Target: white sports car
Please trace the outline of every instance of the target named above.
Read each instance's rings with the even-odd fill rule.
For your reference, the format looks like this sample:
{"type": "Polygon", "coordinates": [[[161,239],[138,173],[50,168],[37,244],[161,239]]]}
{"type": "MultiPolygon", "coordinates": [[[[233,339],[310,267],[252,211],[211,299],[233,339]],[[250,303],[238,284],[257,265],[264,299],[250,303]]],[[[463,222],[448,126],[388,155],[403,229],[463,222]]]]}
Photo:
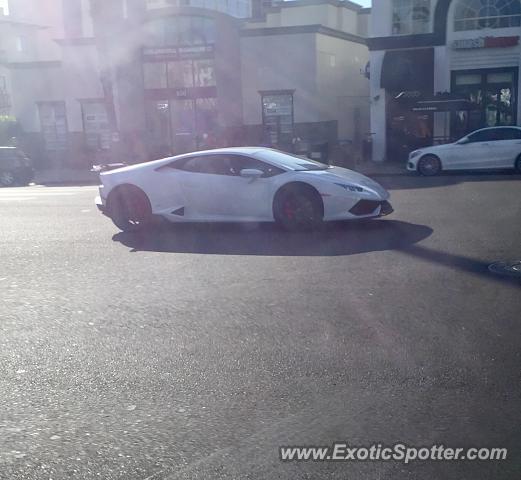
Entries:
{"type": "Polygon", "coordinates": [[[473,132],[454,143],[423,148],[410,153],[407,167],[408,171],[417,171],[423,175],[430,176],[438,174],[443,170],[507,169],[513,168],[521,174],[521,127],[490,127],[473,132]]]}
{"type": "Polygon", "coordinates": [[[99,210],[111,218],[117,227],[125,231],[137,230],[148,225],[154,215],[173,222],[277,222],[287,229],[294,229],[315,227],[323,221],[331,221],[378,217],[390,214],[393,210],[388,201],[389,193],[376,182],[356,172],[338,167],[333,167],[271,149],[256,147],[243,147],[197,152],[101,172],[100,196],[96,200],[99,210]]]}

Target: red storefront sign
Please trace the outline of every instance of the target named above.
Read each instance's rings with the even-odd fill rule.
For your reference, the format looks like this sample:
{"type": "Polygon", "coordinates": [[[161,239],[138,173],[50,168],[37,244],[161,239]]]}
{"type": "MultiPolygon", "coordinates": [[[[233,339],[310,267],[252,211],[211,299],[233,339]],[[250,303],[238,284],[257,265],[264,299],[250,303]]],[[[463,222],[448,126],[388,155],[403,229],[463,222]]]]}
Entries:
{"type": "Polygon", "coordinates": [[[519,45],[520,36],[494,37],[488,36],[490,37],[483,37],[471,39],[462,39],[454,40],[451,47],[456,50],[471,49],[498,48],[503,48],[514,47],[519,45]]]}

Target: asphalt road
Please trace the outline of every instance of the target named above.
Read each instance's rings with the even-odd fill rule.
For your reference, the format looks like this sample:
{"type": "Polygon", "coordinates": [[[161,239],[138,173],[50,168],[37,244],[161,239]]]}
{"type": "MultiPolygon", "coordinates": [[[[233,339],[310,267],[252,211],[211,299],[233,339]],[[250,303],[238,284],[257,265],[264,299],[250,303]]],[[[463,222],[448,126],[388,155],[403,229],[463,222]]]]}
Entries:
{"type": "Polygon", "coordinates": [[[94,187],[31,187],[0,190],[0,479],[122,479],[126,480],[221,479],[466,479],[509,480],[520,478],[521,446],[521,348],[521,282],[491,275],[487,264],[500,259],[521,259],[521,177],[512,175],[451,175],[437,178],[391,177],[378,179],[391,190],[395,213],[390,217],[364,224],[337,225],[315,234],[287,234],[265,226],[186,226],[161,229],[150,235],[122,234],[93,208],[94,187]],[[322,463],[280,463],[279,445],[329,445],[336,440],[358,445],[406,443],[415,446],[508,447],[510,456],[503,462],[417,462],[407,466],[396,462],[322,463]]]}

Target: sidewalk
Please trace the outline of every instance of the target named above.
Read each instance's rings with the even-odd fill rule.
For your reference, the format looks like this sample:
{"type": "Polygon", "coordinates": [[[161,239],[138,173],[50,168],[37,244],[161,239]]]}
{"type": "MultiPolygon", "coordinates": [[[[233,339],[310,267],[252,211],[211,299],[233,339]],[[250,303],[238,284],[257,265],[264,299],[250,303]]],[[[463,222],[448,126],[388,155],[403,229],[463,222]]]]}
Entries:
{"type": "Polygon", "coordinates": [[[99,181],[99,177],[97,173],[90,172],[89,170],[85,170],[65,168],[48,169],[39,171],[36,171],[34,183],[42,185],[98,185],[99,181]]]}

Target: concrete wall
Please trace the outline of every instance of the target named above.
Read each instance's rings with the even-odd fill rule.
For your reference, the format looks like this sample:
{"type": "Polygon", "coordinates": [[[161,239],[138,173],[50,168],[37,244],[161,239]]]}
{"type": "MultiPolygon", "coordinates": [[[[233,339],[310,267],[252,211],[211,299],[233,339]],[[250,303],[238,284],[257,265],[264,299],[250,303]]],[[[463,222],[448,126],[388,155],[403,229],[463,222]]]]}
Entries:
{"type": "Polygon", "coordinates": [[[99,81],[97,54],[94,46],[64,46],[63,62],[13,65],[11,69],[12,83],[17,86],[13,91],[13,106],[17,116],[27,132],[40,132],[40,124],[38,116],[38,102],[53,101],[65,101],[67,106],[67,119],[70,132],[79,132],[83,131],[80,105],[79,100],[89,98],[101,98],[103,95],[99,81]]]}
{"type": "Polygon", "coordinates": [[[312,5],[301,3],[296,0],[280,4],[267,11],[265,20],[257,22],[246,24],[245,28],[273,27],[290,26],[313,25],[319,24],[329,28],[357,35],[365,35],[367,31],[367,13],[361,14],[351,8],[347,8],[342,5],[323,3],[312,5]]]}
{"type": "Polygon", "coordinates": [[[243,108],[243,120],[246,125],[262,124],[261,90],[295,90],[294,99],[294,106],[295,122],[311,122],[318,121],[320,100],[318,94],[316,76],[316,34],[295,34],[289,35],[246,37],[241,39],[241,65],[243,108]]]}
{"type": "Polygon", "coordinates": [[[359,146],[364,134],[369,132],[369,82],[361,73],[367,63],[369,56],[367,46],[320,34],[317,37],[317,62],[318,108],[320,119],[338,119],[339,138],[352,140],[359,146]]]}
{"type": "Polygon", "coordinates": [[[386,91],[380,87],[382,66],[385,53],[384,51],[373,51],[370,55],[370,128],[373,143],[372,160],[376,162],[384,162],[386,154],[386,91]]]}

